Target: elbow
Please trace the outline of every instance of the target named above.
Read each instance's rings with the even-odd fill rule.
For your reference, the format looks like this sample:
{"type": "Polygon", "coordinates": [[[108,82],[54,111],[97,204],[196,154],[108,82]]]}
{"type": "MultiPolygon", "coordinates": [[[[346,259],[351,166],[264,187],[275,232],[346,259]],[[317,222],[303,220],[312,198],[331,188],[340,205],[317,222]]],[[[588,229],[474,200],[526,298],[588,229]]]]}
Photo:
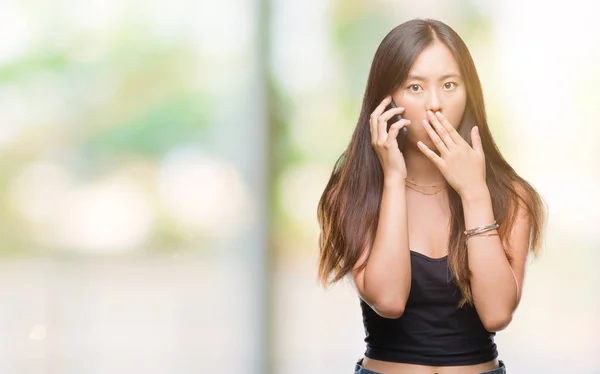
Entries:
{"type": "Polygon", "coordinates": [[[482,318],[482,323],[485,329],[490,332],[496,332],[500,331],[504,329],[509,325],[512,320],[512,313],[498,313],[482,318]]]}
{"type": "Polygon", "coordinates": [[[397,302],[377,303],[373,306],[373,310],[379,315],[384,318],[391,319],[396,319],[400,318],[403,314],[405,309],[405,303],[396,301],[397,302]]]}

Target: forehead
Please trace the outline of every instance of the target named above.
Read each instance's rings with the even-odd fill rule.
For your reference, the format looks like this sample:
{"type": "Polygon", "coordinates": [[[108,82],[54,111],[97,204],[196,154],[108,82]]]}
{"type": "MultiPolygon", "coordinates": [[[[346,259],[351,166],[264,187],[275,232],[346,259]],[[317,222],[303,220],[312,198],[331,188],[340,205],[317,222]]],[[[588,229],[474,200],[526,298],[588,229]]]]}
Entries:
{"type": "Polygon", "coordinates": [[[410,69],[409,76],[414,75],[426,77],[437,77],[451,73],[460,75],[460,69],[454,57],[449,49],[443,44],[437,41],[420,52],[410,69]]]}

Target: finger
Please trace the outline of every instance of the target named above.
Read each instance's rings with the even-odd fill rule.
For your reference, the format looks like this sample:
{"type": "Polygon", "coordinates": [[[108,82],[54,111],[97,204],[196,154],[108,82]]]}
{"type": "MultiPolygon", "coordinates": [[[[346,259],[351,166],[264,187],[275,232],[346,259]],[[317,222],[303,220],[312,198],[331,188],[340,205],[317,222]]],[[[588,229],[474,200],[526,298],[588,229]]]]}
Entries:
{"type": "Polygon", "coordinates": [[[384,112],[386,107],[390,104],[392,99],[391,95],[388,95],[382,100],[380,104],[376,107],[371,116],[376,118],[378,117],[384,112]]]}
{"type": "Polygon", "coordinates": [[[442,113],[438,111],[438,112],[435,113],[438,119],[443,126],[446,130],[452,139],[456,144],[466,143],[466,142],[460,135],[456,130],[452,124],[448,121],[442,113]]]}
{"type": "Polygon", "coordinates": [[[481,138],[479,132],[478,126],[474,126],[471,131],[471,136],[473,147],[474,150],[481,155],[483,155],[484,154],[483,149],[481,138]]]}
{"type": "Polygon", "coordinates": [[[449,151],[445,144],[441,139],[430,123],[426,120],[422,120],[422,124],[430,138],[431,138],[436,147],[440,152],[440,154],[447,154],[449,151]]]}
{"type": "Polygon", "coordinates": [[[396,107],[398,108],[393,108],[389,110],[386,111],[379,116],[380,119],[384,119],[386,122],[392,118],[393,116],[398,115],[404,112],[406,108],[402,107],[396,107]]]}
{"type": "Polygon", "coordinates": [[[387,121],[382,118],[382,116],[381,115],[378,119],[377,129],[378,133],[378,143],[382,145],[384,144],[387,139],[388,136],[387,131],[387,121]]]}
{"type": "Polygon", "coordinates": [[[394,116],[404,112],[404,108],[402,106],[397,108],[393,108],[383,113],[378,119],[378,123],[377,127],[378,129],[379,141],[384,142],[389,137],[388,130],[388,121],[394,116]]]}
{"type": "Polygon", "coordinates": [[[441,170],[441,168],[443,164],[443,159],[439,156],[422,142],[420,140],[417,144],[417,145],[421,151],[425,154],[425,156],[429,159],[441,170]]]}
{"type": "Polygon", "coordinates": [[[457,143],[453,140],[447,130],[435,114],[431,111],[427,111],[427,116],[428,114],[429,121],[433,126],[435,130],[440,137],[444,142],[447,148],[450,149],[457,143]]]}
{"type": "Polygon", "coordinates": [[[379,135],[378,126],[378,119],[392,99],[391,95],[387,95],[382,101],[375,109],[371,114],[369,118],[371,134],[372,144],[375,145],[378,140],[379,135]]]}
{"type": "Polygon", "coordinates": [[[401,129],[411,123],[411,121],[406,119],[402,119],[391,126],[388,135],[387,142],[392,143],[396,143],[397,146],[397,137],[401,129]]]}
{"type": "Polygon", "coordinates": [[[378,134],[377,133],[377,121],[373,118],[372,114],[369,119],[369,123],[371,136],[371,144],[374,145],[376,144],[378,134]]]}

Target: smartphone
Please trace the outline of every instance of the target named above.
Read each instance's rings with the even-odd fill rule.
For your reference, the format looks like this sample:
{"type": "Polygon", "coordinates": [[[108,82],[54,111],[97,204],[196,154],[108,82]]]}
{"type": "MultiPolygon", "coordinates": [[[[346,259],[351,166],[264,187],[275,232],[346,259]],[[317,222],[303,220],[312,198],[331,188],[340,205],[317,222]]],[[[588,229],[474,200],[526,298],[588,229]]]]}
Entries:
{"type": "MultiPolygon", "coordinates": [[[[405,125],[400,131],[397,137],[397,140],[400,151],[402,151],[404,147],[408,133],[408,129],[405,125]]],[[[398,114],[392,117],[388,122],[387,130],[389,131],[391,125],[397,122],[402,119],[402,115],[398,114]]],[[[386,107],[386,111],[393,108],[397,108],[397,106],[393,100],[392,100],[390,104],[386,107]]]]}

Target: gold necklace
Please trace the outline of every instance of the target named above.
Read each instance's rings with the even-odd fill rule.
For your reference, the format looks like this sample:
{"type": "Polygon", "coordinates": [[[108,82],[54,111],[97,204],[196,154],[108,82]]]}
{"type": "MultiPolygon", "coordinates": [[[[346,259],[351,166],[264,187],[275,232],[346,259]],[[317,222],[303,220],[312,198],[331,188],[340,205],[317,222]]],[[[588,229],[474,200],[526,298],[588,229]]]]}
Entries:
{"type": "Polygon", "coordinates": [[[442,185],[443,184],[435,185],[419,185],[414,183],[407,180],[405,180],[405,184],[407,188],[411,189],[419,193],[426,195],[434,195],[446,189],[448,185],[442,185]],[[442,187],[435,191],[431,192],[427,192],[420,190],[414,187],[429,187],[427,188],[436,187],[441,187],[439,186],[443,186],[442,187]]]}
{"type": "Polygon", "coordinates": [[[413,186],[420,187],[438,187],[444,185],[446,184],[444,183],[443,183],[435,185],[420,185],[410,181],[406,179],[405,178],[405,182],[413,186]]]}

